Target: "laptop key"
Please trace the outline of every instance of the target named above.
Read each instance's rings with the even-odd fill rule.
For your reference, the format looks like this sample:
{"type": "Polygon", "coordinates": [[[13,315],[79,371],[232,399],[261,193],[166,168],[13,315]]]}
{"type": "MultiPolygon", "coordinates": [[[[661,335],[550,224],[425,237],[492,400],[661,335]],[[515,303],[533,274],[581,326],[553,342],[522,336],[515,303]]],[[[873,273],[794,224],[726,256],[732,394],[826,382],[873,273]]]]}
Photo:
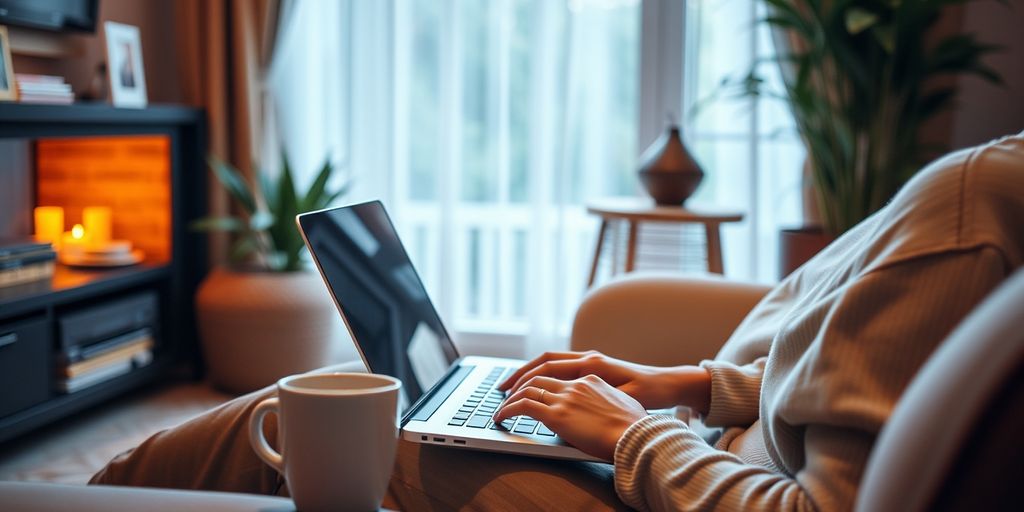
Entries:
{"type": "Polygon", "coordinates": [[[463,426],[465,422],[464,418],[463,420],[453,418],[448,424],[448,425],[453,426],[463,426]]]}
{"type": "Polygon", "coordinates": [[[490,421],[490,417],[485,415],[473,415],[466,424],[467,427],[476,428],[485,428],[489,421],[490,421]]]}
{"type": "Polygon", "coordinates": [[[536,424],[525,423],[521,421],[513,428],[513,432],[523,434],[532,434],[535,428],[536,428],[536,424]]]}
{"type": "Polygon", "coordinates": [[[469,412],[457,412],[453,417],[453,419],[457,420],[461,420],[465,421],[466,420],[470,417],[471,413],[469,412]]]}
{"type": "Polygon", "coordinates": [[[552,437],[556,435],[555,433],[542,424],[540,424],[538,429],[536,433],[540,435],[552,437]]]}

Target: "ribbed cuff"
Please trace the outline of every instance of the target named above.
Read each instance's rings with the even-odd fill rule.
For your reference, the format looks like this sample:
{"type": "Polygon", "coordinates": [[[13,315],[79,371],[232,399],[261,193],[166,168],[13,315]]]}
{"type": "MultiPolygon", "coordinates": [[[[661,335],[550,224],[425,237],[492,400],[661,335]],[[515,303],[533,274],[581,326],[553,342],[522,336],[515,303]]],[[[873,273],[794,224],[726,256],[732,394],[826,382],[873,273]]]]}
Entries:
{"type": "Polygon", "coordinates": [[[637,463],[643,449],[661,435],[674,431],[687,431],[686,424],[669,416],[659,415],[649,415],[637,421],[627,429],[617,443],[614,455],[615,475],[615,485],[616,491],[622,501],[631,507],[640,510],[647,509],[643,485],[644,476],[637,473],[645,470],[646,465],[637,463]]]}
{"type": "Polygon", "coordinates": [[[740,366],[725,362],[707,360],[700,362],[700,367],[707,369],[711,376],[711,395],[708,414],[704,418],[704,425],[717,427],[748,426],[758,419],[763,371],[763,366],[759,364],[740,366]]]}

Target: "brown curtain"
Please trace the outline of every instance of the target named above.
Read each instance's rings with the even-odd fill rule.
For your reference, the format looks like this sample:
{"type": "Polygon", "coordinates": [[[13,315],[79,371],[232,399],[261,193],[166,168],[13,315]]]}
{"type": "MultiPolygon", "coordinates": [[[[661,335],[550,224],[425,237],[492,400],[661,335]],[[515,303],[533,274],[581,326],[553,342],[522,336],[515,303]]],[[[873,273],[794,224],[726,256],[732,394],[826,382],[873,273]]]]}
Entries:
{"type": "MultiPolygon", "coordinates": [[[[179,0],[176,4],[180,31],[179,65],[185,102],[206,109],[208,120],[208,150],[210,154],[233,164],[250,179],[254,178],[254,157],[265,117],[263,110],[265,89],[262,81],[273,53],[282,3],[278,0],[179,0]]],[[[209,186],[209,209],[211,214],[228,214],[230,209],[228,196],[211,176],[209,186]]],[[[215,264],[226,261],[228,238],[222,234],[212,234],[210,241],[210,263],[215,264]]]]}

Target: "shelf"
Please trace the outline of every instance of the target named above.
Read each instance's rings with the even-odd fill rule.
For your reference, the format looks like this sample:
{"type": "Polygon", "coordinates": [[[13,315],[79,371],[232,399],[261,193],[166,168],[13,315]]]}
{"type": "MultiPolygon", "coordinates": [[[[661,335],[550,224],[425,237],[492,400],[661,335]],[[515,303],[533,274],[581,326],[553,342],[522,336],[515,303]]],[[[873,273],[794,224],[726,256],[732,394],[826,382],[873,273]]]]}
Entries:
{"type": "Polygon", "coordinates": [[[57,304],[89,297],[98,294],[148,283],[171,276],[171,269],[168,264],[152,263],[144,263],[137,265],[113,269],[93,270],[76,269],[58,264],[51,280],[45,280],[8,287],[0,288],[0,317],[13,316],[35,308],[41,308],[51,304],[57,304]]]}
{"type": "Polygon", "coordinates": [[[202,114],[201,110],[179,105],[151,105],[143,109],[118,108],[104,102],[86,102],[67,105],[55,105],[9,102],[0,102],[0,124],[17,123],[108,124],[153,125],[175,125],[195,122],[202,114]]]}

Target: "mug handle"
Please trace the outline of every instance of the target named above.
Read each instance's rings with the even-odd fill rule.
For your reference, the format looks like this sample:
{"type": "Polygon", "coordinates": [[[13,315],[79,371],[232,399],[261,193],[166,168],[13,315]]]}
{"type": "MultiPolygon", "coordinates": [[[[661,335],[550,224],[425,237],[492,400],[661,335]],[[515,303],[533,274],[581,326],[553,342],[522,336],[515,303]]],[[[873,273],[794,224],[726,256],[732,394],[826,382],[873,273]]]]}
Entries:
{"type": "Polygon", "coordinates": [[[281,454],[274,450],[269,444],[264,436],[262,427],[264,418],[268,413],[272,412],[279,413],[279,399],[275,397],[264,400],[257,405],[251,414],[249,425],[249,436],[252,447],[256,454],[265,462],[283,474],[284,470],[283,458],[281,454]]]}

